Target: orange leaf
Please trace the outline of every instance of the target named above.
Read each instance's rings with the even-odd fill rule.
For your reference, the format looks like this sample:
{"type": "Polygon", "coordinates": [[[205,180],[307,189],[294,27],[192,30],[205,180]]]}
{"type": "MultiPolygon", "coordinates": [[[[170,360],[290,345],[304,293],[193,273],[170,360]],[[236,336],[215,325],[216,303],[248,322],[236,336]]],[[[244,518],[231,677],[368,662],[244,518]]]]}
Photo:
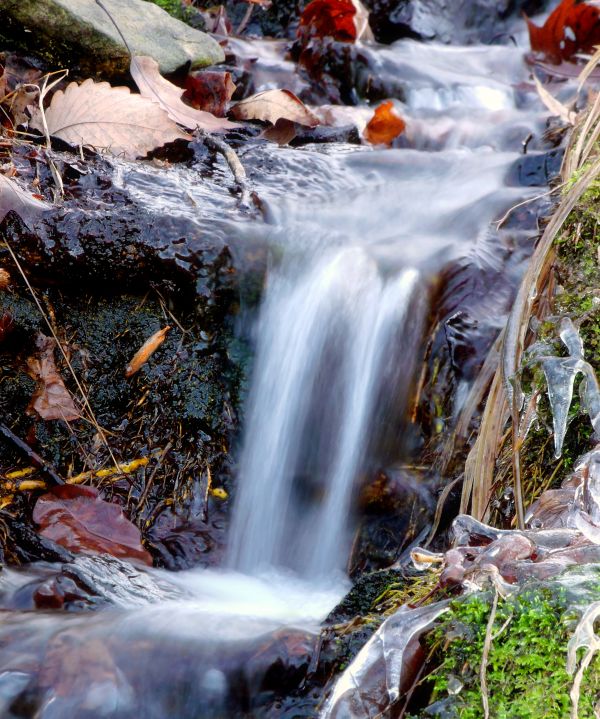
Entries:
{"type": "Polygon", "coordinates": [[[107,553],[117,557],[139,560],[151,566],[152,560],[148,552],[142,547],[139,529],[127,519],[119,506],[101,499],[97,489],[87,486],[58,485],[38,499],[33,512],[33,519],[40,527],[40,534],[75,552],[94,553],[107,553]]]}
{"type": "Polygon", "coordinates": [[[544,54],[549,61],[558,64],[564,60],[568,60],[579,52],[590,52],[594,46],[600,43],[600,8],[584,3],[577,3],[577,0],[562,0],[558,7],[552,12],[542,27],[536,26],[526,15],[532,51],[544,54]]]}
{"type": "Polygon", "coordinates": [[[137,373],[140,369],[165,340],[167,334],[170,330],[172,326],[166,326],[153,334],[141,347],[135,354],[125,369],[125,376],[128,378],[137,373]]]}
{"type": "Polygon", "coordinates": [[[404,130],[406,126],[404,120],[395,112],[393,101],[386,101],[377,107],[373,116],[367,125],[364,131],[364,136],[371,144],[382,144],[391,145],[394,139],[400,135],[404,130]]]}

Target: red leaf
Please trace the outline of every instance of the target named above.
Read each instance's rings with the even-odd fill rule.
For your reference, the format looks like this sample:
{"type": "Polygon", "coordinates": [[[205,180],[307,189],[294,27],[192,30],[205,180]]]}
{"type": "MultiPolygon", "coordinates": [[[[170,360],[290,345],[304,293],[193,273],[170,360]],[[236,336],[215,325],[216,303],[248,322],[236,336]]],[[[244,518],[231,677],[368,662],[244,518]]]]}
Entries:
{"type": "Polygon", "coordinates": [[[369,12],[359,0],[313,0],[306,7],[301,16],[298,34],[302,40],[306,42],[312,37],[330,37],[338,41],[347,42],[353,42],[363,39],[373,39],[368,23],[369,12]]]}
{"type": "Polygon", "coordinates": [[[185,81],[185,91],[182,98],[196,109],[211,113],[218,117],[224,117],[227,110],[227,106],[236,88],[229,72],[209,71],[190,72],[185,81]]]}
{"type": "Polygon", "coordinates": [[[34,507],[33,520],[40,525],[40,534],[75,552],[92,553],[107,553],[117,557],[138,560],[148,565],[152,564],[151,555],[142,547],[139,529],[127,519],[118,505],[104,501],[100,497],[97,489],[86,486],[62,485],[53,487],[51,491],[41,496],[34,507]]]}
{"type": "Polygon", "coordinates": [[[403,132],[406,126],[404,120],[395,112],[393,101],[386,101],[377,107],[373,116],[367,125],[364,131],[364,136],[371,144],[382,144],[391,145],[392,141],[403,132]]]}
{"type": "Polygon", "coordinates": [[[356,40],[357,31],[354,21],[356,10],[351,0],[313,0],[306,7],[300,19],[300,27],[306,29],[310,35],[321,37],[332,37],[338,41],[352,42],[356,40]]]}
{"type": "Polygon", "coordinates": [[[594,46],[600,43],[600,8],[584,3],[577,3],[577,0],[563,0],[560,4],[550,15],[542,27],[536,25],[526,16],[532,50],[544,54],[549,61],[558,64],[564,60],[568,60],[579,52],[589,52],[593,50],[594,46]]]}

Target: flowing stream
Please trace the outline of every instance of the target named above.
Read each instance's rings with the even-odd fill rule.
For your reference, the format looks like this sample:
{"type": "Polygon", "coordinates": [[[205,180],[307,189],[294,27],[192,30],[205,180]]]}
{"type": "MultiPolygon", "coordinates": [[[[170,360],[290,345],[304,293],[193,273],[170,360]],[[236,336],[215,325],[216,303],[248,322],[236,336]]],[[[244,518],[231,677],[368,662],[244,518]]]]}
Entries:
{"type": "MultiPolygon", "coordinates": [[[[543,182],[522,182],[523,144],[531,134],[528,154],[543,157],[542,137],[547,115],[532,86],[524,59],[525,38],[518,34],[519,45],[452,47],[406,41],[371,50],[383,72],[404,77],[409,88],[405,104],[410,148],[385,150],[338,144],[293,149],[259,145],[241,157],[254,166],[251,179],[266,209],[265,223],[237,218],[229,197],[220,201],[215,217],[231,234],[234,252],[258,237],[270,245],[270,262],[264,298],[252,329],[256,352],[247,405],[226,569],[130,576],[140,591],[123,593],[113,608],[83,615],[5,612],[0,651],[0,714],[5,717],[215,717],[264,716],[253,693],[270,691],[266,677],[280,650],[310,657],[320,622],[349,587],[345,572],[355,527],[355,501],[361,482],[380,466],[410,457],[413,442],[407,415],[415,389],[434,297],[440,297],[439,279],[447,266],[471,263],[508,280],[500,290],[491,282],[471,309],[475,322],[499,330],[535,237],[535,228],[498,230],[495,224],[511,207],[544,192],[543,182]],[[68,644],[70,664],[59,653],[68,644]]],[[[207,190],[199,178],[163,169],[158,196],[154,168],[130,164],[119,168],[118,183],[159,210],[164,207],[193,217],[207,190]]],[[[248,41],[267,85],[275,44],[248,41]]],[[[4,594],[19,594],[31,579],[32,572],[4,572],[4,594]]]]}

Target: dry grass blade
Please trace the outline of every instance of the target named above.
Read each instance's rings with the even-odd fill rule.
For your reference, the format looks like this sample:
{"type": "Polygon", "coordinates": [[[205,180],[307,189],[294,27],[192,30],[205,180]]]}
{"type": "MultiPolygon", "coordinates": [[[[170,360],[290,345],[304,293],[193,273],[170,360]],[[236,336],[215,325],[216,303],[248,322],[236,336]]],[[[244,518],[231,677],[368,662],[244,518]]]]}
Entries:
{"type": "Polygon", "coordinates": [[[600,172],[600,160],[598,158],[566,194],[545,230],[531,260],[509,317],[503,346],[501,367],[504,386],[508,397],[512,423],[513,445],[513,475],[518,525],[522,529],[524,525],[524,512],[520,474],[520,420],[519,416],[522,394],[519,378],[519,370],[524,349],[526,335],[534,304],[540,293],[547,279],[552,260],[552,250],[555,237],[585,191],[600,172]]]}
{"type": "Polygon", "coordinates": [[[75,146],[83,145],[105,150],[117,155],[133,158],[146,155],[151,150],[180,138],[188,138],[168,116],[164,109],[151,100],[131,93],[128,88],[122,87],[115,88],[104,82],[96,83],[89,79],[80,84],[70,83],[64,92],[59,90],[55,94],[49,107],[44,112],[40,111],[32,118],[31,127],[46,132],[75,146]]]}
{"type": "Polygon", "coordinates": [[[595,125],[600,113],[600,92],[596,97],[593,105],[588,111],[577,136],[577,140],[575,143],[571,142],[567,150],[565,157],[565,164],[563,170],[563,176],[570,177],[581,166],[584,149],[584,145],[590,133],[590,129],[595,125]]]}
{"type": "Polygon", "coordinates": [[[478,436],[465,464],[465,476],[461,501],[460,513],[466,513],[470,502],[471,506],[471,514],[480,521],[487,521],[489,502],[492,490],[496,460],[503,436],[503,429],[509,416],[507,403],[500,372],[496,371],[491,386],[484,411],[478,436]]]}
{"type": "Polygon", "coordinates": [[[579,75],[578,92],[580,92],[585,84],[592,74],[600,61],[600,46],[597,46],[594,53],[591,57],[586,65],[579,75]]]}
{"type": "Polygon", "coordinates": [[[570,125],[575,125],[577,114],[554,97],[542,84],[534,73],[533,78],[537,91],[542,101],[549,111],[560,118],[566,123],[570,125]]]}
{"type": "MultiPolygon", "coordinates": [[[[476,442],[469,455],[465,468],[465,478],[461,503],[461,511],[466,512],[470,502],[472,515],[481,520],[486,521],[494,479],[496,459],[503,440],[503,431],[509,416],[512,423],[513,471],[517,522],[521,528],[524,524],[524,512],[520,472],[521,422],[520,414],[523,394],[521,388],[519,374],[530,319],[537,301],[548,281],[553,260],[553,246],[556,236],[584,193],[600,172],[600,159],[596,159],[562,197],[561,201],[545,230],[536,248],[520,287],[506,326],[501,355],[501,361],[491,386],[476,442]]],[[[581,131],[577,140],[572,139],[563,168],[563,180],[568,179],[588,158],[583,152],[586,137],[591,133],[593,137],[599,124],[600,102],[598,100],[584,118],[578,118],[581,131]]]]}
{"type": "Polygon", "coordinates": [[[489,655],[491,648],[493,639],[492,635],[492,631],[496,616],[498,601],[498,592],[495,588],[493,601],[487,624],[480,668],[480,679],[482,703],[484,712],[484,719],[489,719],[490,714],[489,697],[487,682],[487,667],[489,655]]]}

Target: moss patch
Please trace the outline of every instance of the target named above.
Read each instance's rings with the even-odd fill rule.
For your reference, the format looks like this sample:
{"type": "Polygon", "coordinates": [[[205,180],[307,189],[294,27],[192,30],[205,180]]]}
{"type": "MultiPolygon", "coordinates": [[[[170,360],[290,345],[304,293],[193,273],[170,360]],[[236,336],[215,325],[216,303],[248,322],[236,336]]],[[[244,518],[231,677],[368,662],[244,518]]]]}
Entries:
{"type": "MultiPolygon", "coordinates": [[[[567,644],[577,622],[577,614],[570,606],[565,588],[558,584],[550,587],[528,587],[515,596],[499,600],[492,632],[493,639],[489,654],[486,674],[491,717],[499,719],[564,719],[569,716],[571,705],[569,694],[573,679],[566,672],[567,644]]],[[[429,646],[439,667],[427,678],[432,687],[431,704],[421,717],[459,717],[463,719],[479,719],[483,718],[480,671],[487,624],[491,609],[491,592],[486,592],[453,602],[450,611],[442,616],[440,623],[429,636],[429,646]]],[[[600,683],[600,660],[596,658],[586,672],[582,687],[579,711],[580,719],[593,719],[600,683]]],[[[588,596],[589,602],[600,595],[597,582],[588,596]]]]}

